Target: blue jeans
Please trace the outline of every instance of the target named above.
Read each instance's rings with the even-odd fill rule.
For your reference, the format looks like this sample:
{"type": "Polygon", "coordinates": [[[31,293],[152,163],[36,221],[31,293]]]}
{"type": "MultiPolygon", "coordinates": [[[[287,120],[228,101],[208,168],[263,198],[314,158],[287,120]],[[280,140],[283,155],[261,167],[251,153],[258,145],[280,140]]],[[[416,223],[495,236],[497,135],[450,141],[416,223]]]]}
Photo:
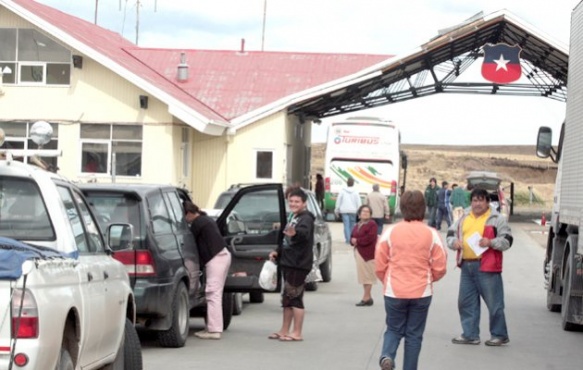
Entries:
{"type": "Polygon", "coordinates": [[[435,228],[437,225],[436,218],[437,210],[437,206],[428,206],[427,210],[428,220],[428,225],[435,228]]]}
{"type": "Polygon", "coordinates": [[[373,218],[373,219],[377,225],[377,234],[380,235],[382,234],[384,223],[384,218],[373,218]]]}
{"type": "Polygon", "coordinates": [[[437,210],[437,214],[436,229],[439,230],[441,229],[442,221],[445,220],[449,229],[450,225],[451,227],[451,221],[450,214],[449,210],[445,207],[440,206],[437,210]]]}
{"type": "Polygon", "coordinates": [[[386,323],[387,328],[384,334],[383,345],[380,360],[381,362],[383,358],[388,357],[395,360],[397,350],[401,340],[405,336],[405,341],[403,370],[416,370],[418,367],[418,361],[429,308],[432,300],[432,296],[415,299],[401,299],[384,296],[385,301],[386,323]]]}
{"type": "Polygon", "coordinates": [[[501,273],[481,272],[479,260],[474,262],[463,262],[461,269],[461,274],[458,301],[458,308],[464,337],[470,339],[479,339],[480,309],[480,296],[484,300],[489,312],[490,331],[491,337],[507,339],[508,335],[504,311],[504,300],[503,283],[501,273]]]}
{"type": "Polygon", "coordinates": [[[354,213],[342,213],[341,215],[343,223],[344,229],[345,240],[347,244],[350,244],[350,239],[352,231],[356,223],[356,214],[354,213]]]}

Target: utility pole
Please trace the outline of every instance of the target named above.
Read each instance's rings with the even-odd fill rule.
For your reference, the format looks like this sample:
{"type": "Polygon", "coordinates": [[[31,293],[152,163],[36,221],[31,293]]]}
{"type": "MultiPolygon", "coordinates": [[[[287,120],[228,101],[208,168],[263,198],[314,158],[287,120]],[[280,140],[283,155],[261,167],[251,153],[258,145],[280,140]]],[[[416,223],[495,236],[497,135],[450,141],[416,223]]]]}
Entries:
{"type": "Polygon", "coordinates": [[[139,28],[140,14],[139,15],[140,7],[140,0],[137,0],[136,3],[136,39],[135,44],[138,45],[139,32],[139,28]]]}
{"type": "Polygon", "coordinates": [[[262,33],[261,51],[264,51],[265,34],[266,22],[266,16],[267,4],[267,0],[264,0],[263,18],[262,33]]]}
{"type": "Polygon", "coordinates": [[[94,24],[97,24],[98,6],[98,4],[99,0],[95,0],[95,7],[94,20],[94,24]]]}

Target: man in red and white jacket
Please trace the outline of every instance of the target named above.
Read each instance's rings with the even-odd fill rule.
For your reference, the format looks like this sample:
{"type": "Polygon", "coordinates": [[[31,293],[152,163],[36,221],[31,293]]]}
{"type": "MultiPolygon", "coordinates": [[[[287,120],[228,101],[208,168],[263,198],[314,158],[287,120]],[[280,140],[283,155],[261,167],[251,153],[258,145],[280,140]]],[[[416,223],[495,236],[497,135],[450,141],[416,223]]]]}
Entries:
{"type": "Polygon", "coordinates": [[[509,343],[509,339],[504,310],[504,299],[502,274],[502,252],[510,248],[513,241],[511,230],[505,217],[500,214],[490,206],[488,192],[484,189],[477,188],[472,190],[471,197],[471,211],[465,214],[450,227],[447,234],[447,244],[449,248],[458,251],[458,265],[461,269],[461,278],[458,299],[458,308],[463,331],[461,335],[452,339],[453,344],[480,344],[479,332],[480,316],[480,297],[485,301],[489,311],[490,330],[491,338],[484,343],[489,346],[498,346],[509,343]]]}

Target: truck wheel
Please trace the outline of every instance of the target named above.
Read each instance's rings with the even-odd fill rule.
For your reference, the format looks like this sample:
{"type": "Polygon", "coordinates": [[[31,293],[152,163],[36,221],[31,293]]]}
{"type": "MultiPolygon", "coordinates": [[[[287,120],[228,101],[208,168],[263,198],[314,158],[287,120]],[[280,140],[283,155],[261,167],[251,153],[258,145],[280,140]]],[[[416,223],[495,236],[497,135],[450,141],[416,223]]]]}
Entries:
{"type": "Polygon", "coordinates": [[[222,304],[223,326],[223,330],[226,330],[229,326],[231,322],[233,311],[234,297],[234,293],[223,293],[222,300],[222,304]]]}
{"type": "Polygon", "coordinates": [[[572,273],[571,258],[565,265],[566,269],[564,275],[563,284],[562,303],[561,308],[562,326],[563,330],[568,331],[573,331],[578,329],[579,325],[573,323],[569,321],[573,315],[570,315],[574,312],[578,314],[577,308],[571,296],[572,284],[572,273]]]}
{"type": "Polygon", "coordinates": [[[158,341],[162,347],[166,347],[179,348],[185,345],[189,330],[189,318],[190,314],[189,309],[189,298],[187,290],[184,284],[180,283],[177,287],[171,306],[172,322],[170,329],[158,332],[158,341]]]}
{"type": "Polygon", "coordinates": [[[264,293],[261,291],[253,291],[249,292],[249,297],[250,303],[262,303],[264,300],[264,293]]]}
{"type": "Polygon", "coordinates": [[[242,313],[243,307],[243,302],[242,293],[234,293],[233,306],[233,315],[236,316],[240,315],[242,313]]]}
{"type": "Polygon", "coordinates": [[[55,370],[74,370],[75,368],[71,357],[69,353],[68,349],[63,347],[64,348],[61,348],[60,354],[55,370]]]}
{"type": "Polygon", "coordinates": [[[121,342],[115,359],[113,363],[104,367],[103,370],[143,370],[143,365],[140,341],[136,329],[130,320],[126,318],[124,329],[124,335],[121,342]]]}
{"type": "Polygon", "coordinates": [[[553,264],[553,260],[545,263],[546,274],[548,274],[547,289],[547,302],[546,300],[547,309],[551,312],[561,312],[561,304],[556,304],[556,299],[561,297],[557,295],[555,287],[555,281],[556,277],[554,273],[552,268],[553,264]]]}

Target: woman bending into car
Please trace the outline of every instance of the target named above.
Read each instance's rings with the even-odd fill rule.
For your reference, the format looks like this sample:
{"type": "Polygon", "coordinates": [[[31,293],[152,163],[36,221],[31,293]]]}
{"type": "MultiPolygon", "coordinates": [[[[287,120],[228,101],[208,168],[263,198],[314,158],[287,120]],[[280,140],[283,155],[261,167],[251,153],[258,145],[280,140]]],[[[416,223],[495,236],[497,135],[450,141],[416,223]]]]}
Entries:
{"type": "Polygon", "coordinates": [[[223,331],[222,298],[225,283],[231,263],[231,255],[225,246],[225,242],[221,234],[215,221],[211,218],[196,205],[191,202],[187,201],[184,204],[187,222],[191,224],[190,228],[195,238],[199,254],[201,266],[204,266],[206,279],[205,292],[207,303],[207,324],[205,329],[194,334],[200,339],[220,339],[223,331]]]}
{"type": "Polygon", "coordinates": [[[283,274],[283,286],[282,297],[283,319],[281,328],[269,336],[269,339],[276,339],[282,341],[303,341],[302,330],[305,312],[303,301],[303,296],[305,288],[305,280],[313,265],[314,217],[306,208],[307,194],[299,188],[294,188],[287,197],[289,209],[292,213],[284,229],[284,242],[279,251],[272,251],[269,256],[272,261],[278,259],[280,268],[283,274]]]}

